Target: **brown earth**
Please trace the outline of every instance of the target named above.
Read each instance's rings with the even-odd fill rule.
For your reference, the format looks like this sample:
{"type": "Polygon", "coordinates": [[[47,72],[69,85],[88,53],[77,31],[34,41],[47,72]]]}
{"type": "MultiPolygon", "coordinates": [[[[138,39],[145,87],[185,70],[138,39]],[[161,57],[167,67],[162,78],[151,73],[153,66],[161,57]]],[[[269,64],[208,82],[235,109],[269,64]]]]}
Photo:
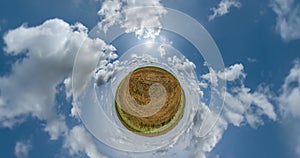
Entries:
{"type": "MultiPolygon", "coordinates": [[[[137,129],[133,129],[129,124],[124,121],[124,117],[129,120],[133,124],[138,125],[143,128],[149,129],[153,129],[160,128],[169,123],[174,117],[178,111],[183,101],[183,92],[179,82],[172,74],[160,68],[156,67],[144,67],[135,70],[125,77],[119,86],[116,97],[117,98],[119,97],[120,99],[116,99],[116,107],[117,111],[122,110],[122,116],[118,113],[119,118],[124,125],[130,130],[138,132],[137,129]],[[163,92],[158,89],[153,89],[158,91],[154,92],[151,97],[149,93],[150,87],[155,84],[163,85],[166,93],[166,98],[163,100],[164,104],[159,111],[154,114],[150,116],[142,117],[138,115],[135,115],[127,110],[127,111],[122,109],[132,109],[133,112],[141,110],[126,100],[135,100],[136,103],[140,105],[137,106],[148,106],[152,99],[157,99],[162,98],[158,96],[163,92]],[[126,79],[128,82],[128,86],[123,86],[126,79]],[[124,95],[126,91],[129,95],[124,95]],[[133,98],[128,98],[130,96],[133,98]]],[[[176,121],[176,125],[181,117],[176,121]]],[[[144,113],[148,111],[139,111],[144,113]]],[[[153,100],[156,101],[160,100],[153,100]]]]}

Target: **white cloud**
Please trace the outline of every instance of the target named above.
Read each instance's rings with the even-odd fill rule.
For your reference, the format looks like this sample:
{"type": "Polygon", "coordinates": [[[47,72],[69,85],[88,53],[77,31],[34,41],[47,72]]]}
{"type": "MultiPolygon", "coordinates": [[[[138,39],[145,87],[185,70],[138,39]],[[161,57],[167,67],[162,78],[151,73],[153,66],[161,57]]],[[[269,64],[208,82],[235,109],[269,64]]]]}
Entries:
{"type": "Polygon", "coordinates": [[[168,52],[166,48],[166,47],[170,47],[173,43],[173,41],[169,40],[166,36],[162,35],[160,35],[158,40],[159,42],[160,43],[161,43],[159,47],[158,48],[158,52],[160,53],[161,57],[164,57],[168,52]]]}
{"type": "Polygon", "coordinates": [[[76,24],[71,26],[63,21],[58,19],[53,19],[45,22],[39,26],[29,28],[25,26],[22,26],[14,30],[9,31],[4,37],[4,40],[6,45],[5,50],[8,55],[26,54],[26,57],[12,65],[12,73],[8,76],[0,78],[1,101],[2,99],[5,105],[0,107],[0,125],[6,127],[12,127],[17,123],[23,121],[26,117],[31,116],[35,117],[41,120],[46,120],[47,122],[44,130],[49,132],[51,139],[57,139],[60,134],[66,131],[66,127],[63,116],[57,113],[55,105],[55,99],[56,87],[65,77],[71,73],[75,54],[81,43],[87,36],[86,29],[80,24],[76,24]]]}
{"type": "MultiPolygon", "coordinates": [[[[205,74],[201,76],[201,78],[206,80],[214,86],[216,87],[218,83],[218,76],[214,69],[213,70],[210,66],[209,68],[209,71],[210,73],[205,74]]],[[[200,85],[205,85],[203,86],[207,87],[207,83],[204,82],[200,85]]]]}
{"type": "Polygon", "coordinates": [[[161,44],[158,48],[158,52],[159,52],[161,57],[164,57],[167,53],[167,51],[164,44],[161,44]]]}
{"type": "MultiPolygon", "coordinates": [[[[208,134],[204,137],[197,138],[196,145],[196,150],[193,157],[206,158],[206,153],[208,153],[212,151],[220,140],[222,139],[223,134],[227,128],[228,124],[221,116],[221,119],[220,117],[215,125],[208,134]]],[[[197,133],[200,129],[195,127],[193,132],[194,132],[197,137],[197,133]]],[[[196,123],[201,124],[201,123],[201,119],[198,119],[199,122],[194,122],[196,125],[196,123]]],[[[218,116],[214,116],[212,117],[216,117],[218,116]]],[[[196,138],[191,138],[194,139],[196,138]]],[[[214,113],[213,115],[215,115],[214,113]]]]}
{"type": "MultiPolygon", "coordinates": [[[[99,86],[105,83],[115,76],[115,74],[119,71],[123,69],[121,65],[120,67],[120,62],[117,60],[111,63],[109,60],[114,59],[116,59],[118,57],[116,53],[111,52],[109,53],[108,53],[104,60],[101,61],[103,62],[99,62],[99,64],[94,76],[96,81],[97,86],[99,86]]],[[[111,48],[112,52],[113,51],[117,50],[115,48],[113,49],[111,48]]]]}
{"type": "Polygon", "coordinates": [[[23,121],[29,116],[35,117],[41,120],[45,120],[46,124],[44,130],[48,132],[51,139],[57,139],[63,133],[67,131],[63,115],[57,113],[55,102],[56,87],[59,83],[64,82],[68,91],[67,95],[70,96],[70,79],[64,79],[71,75],[75,55],[79,48],[82,42],[86,39],[87,46],[91,47],[87,51],[96,52],[92,49],[98,49],[98,52],[103,50],[106,46],[104,42],[99,40],[87,39],[87,29],[82,25],[78,23],[74,25],[70,25],[59,19],[53,19],[45,22],[41,26],[31,27],[22,26],[14,30],[9,31],[4,37],[6,45],[5,50],[8,55],[26,54],[26,57],[15,63],[12,67],[12,73],[8,76],[0,78],[1,95],[0,96],[1,103],[0,110],[0,125],[3,127],[13,127],[14,125],[23,121]]]}
{"type": "Polygon", "coordinates": [[[155,38],[159,33],[162,26],[159,19],[162,15],[166,13],[165,9],[160,2],[160,0],[145,0],[141,1],[131,0],[107,0],[103,2],[102,7],[98,13],[100,16],[105,18],[99,23],[100,28],[101,28],[105,31],[110,27],[119,23],[123,29],[124,28],[126,32],[134,32],[138,38],[155,38]]]}
{"type": "MultiPolygon", "coordinates": [[[[222,138],[223,134],[227,129],[228,125],[231,124],[238,127],[242,125],[249,125],[254,128],[264,123],[262,116],[268,118],[273,121],[277,119],[274,107],[271,103],[272,96],[269,96],[269,91],[260,85],[254,92],[251,92],[251,89],[246,87],[243,82],[246,76],[242,64],[235,64],[225,69],[224,71],[220,72],[215,71],[210,67],[210,73],[206,74],[201,77],[209,82],[213,87],[217,86],[219,80],[225,80],[231,85],[225,92],[225,104],[223,109],[223,113],[216,124],[211,130],[207,136],[196,138],[191,138],[195,141],[195,148],[197,149],[197,153],[195,153],[195,157],[205,158],[207,153],[211,152],[222,138]]],[[[197,115],[194,124],[195,128],[193,128],[194,136],[197,137],[198,133],[201,129],[201,122],[203,119],[201,115],[197,115]]],[[[211,113],[209,118],[217,117],[215,113],[211,113]]],[[[218,92],[220,96],[224,95],[218,92]]]]}
{"type": "Polygon", "coordinates": [[[219,4],[218,3],[218,8],[211,8],[211,9],[213,12],[213,14],[209,16],[209,20],[213,20],[217,17],[218,17],[228,14],[230,12],[230,8],[234,7],[239,8],[241,7],[241,3],[237,0],[221,0],[219,4]]]}
{"type": "MultiPolygon", "coordinates": [[[[63,82],[66,86],[67,96],[71,96],[71,79],[69,78],[73,67],[73,61],[82,41],[87,37],[87,33],[86,28],[79,24],[71,26],[61,20],[55,19],[50,20],[39,26],[30,28],[23,26],[7,33],[4,38],[7,45],[5,49],[8,54],[15,55],[26,52],[27,57],[14,64],[12,74],[0,79],[1,90],[0,103],[0,121],[2,126],[12,126],[24,116],[30,115],[47,122],[44,130],[49,132],[51,139],[56,139],[64,133],[65,138],[64,147],[69,151],[72,156],[84,153],[90,157],[106,157],[99,152],[92,136],[81,126],[75,126],[70,130],[66,128],[64,115],[58,114],[55,108],[54,97],[56,92],[55,88],[58,84],[63,82]],[[14,99],[17,95],[18,99],[14,99]]],[[[196,142],[197,150],[196,154],[205,157],[205,153],[210,152],[221,139],[224,132],[229,124],[233,124],[237,126],[244,122],[248,122],[251,126],[255,126],[261,123],[261,116],[264,115],[272,119],[276,119],[276,115],[273,112],[272,106],[268,101],[268,97],[263,94],[260,90],[251,93],[249,89],[244,86],[242,81],[239,86],[233,88],[234,90],[226,92],[228,96],[224,110],[225,115],[221,117],[216,126],[206,137],[202,138],[196,142]],[[248,109],[251,105],[258,109],[254,112],[248,109]]],[[[82,60],[88,63],[100,58],[100,64],[105,72],[109,72],[119,66],[110,64],[110,60],[118,57],[111,51],[115,50],[112,46],[108,46],[102,41],[98,39],[88,39],[82,49],[88,53],[82,60]],[[101,52],[104,48],[108,50],[105,54],[101,52]]],[[[226,80],[229,82],[236,82],[236,80],[242,80],[246,77],[243,71],[243,66],[239,63],[228,68],[223,72],[217,72],[211,71],[211,74],[203,75],[207,78],[215,78],[215,80],[226,80]]],[[[180,59],[175,56],[167,60],[179,71],[185,71],[191,75],[196,66],[187,59],[180,59]]],[[[101,73],[95,76],[97,79],[105,81],[114,74],[101,73]]],[[[93,72],[82,72],[80,76],[88,76],[93,72]]],[[[195,128],[192,136],[197,136],[198,129],[195,128]]],[[[86,64],[84,70],[90,70],[90,65],[86,64]]],[[[74,107],[71,113],[76,116],[74,107]]],[[[148,60],[145,56],[140,60],[148,60]]],[[[86,81],[86,78],[81,79],[86,81]]],[[[193,138],[188,139],[193,141],[193,138]]]]}
{"type": "Polygon", "coordinates": [[[285,79],[284,83],[282,86],[282,94],[280,95],[278,101],[279,99],[280,108],[281,112],[286,116],[291,116],[295,118],[300,118],[300,108],[299,104],[300,88],[300,61],[296,61],[294,67],[290,70],[289,74],[285,79]]]}
{"type": "Polygon", "coordinates": [[[72,81],[71,77],[67,77],[63,82],[65,86],[66,90],[65,89],[66,93],[67,98],[70,98],[72,95],[72,81]]]}
{"type": "Polygon", "coordinates": [[[242,64],[237,64],[230,66],[231,67],[225,69],[225,71],[221,72],[218,73],[218,77],[224,80],[231,81],[233,81],[237,79],[241,76],[241,77],[245,77],[245,73],[244,75],[243,70],[244,68],[242,64]]]}
{"type": "MultiPolygon", "coordinates": [[[[70,76],[72,72],[75,56],[80,47],[85,54],[83,60],[85,63],[82,70],[79,74],[83,76],[82,80],[88,80],[85,78],[94,73],[94,69],[90,69],[90,63],[96,60],[104,64],[102,68],[109,68],[110,61],[118,56],[112,52],[116,49],[110,45],[106,45],[105,42],[99,39],[88,39],[87,28],[78,22],[74,25],[70,25],[62,20],[58,19],[51,19],[36,27],[30,27],[22,26],[6,33],[4,37],[4,41],[6,45],[4,49],[7,54],[12,56],[22,54],[26,56],[12,65],[12,72],[8,75],[0,78],[0,127],[6,127],[13,128],[16,124],[21,123],[29,116],[34,117],[45,122],[44,131],[48,132],[51,140],[55,140],[62,136],[66,137],[65,145],[70,149],[70,153],[76,153],[83,150],[89,157],[100,157],[101,155],[97,150],[91,136],[81,127],[74,127],[70,132],[65,123],[65,116],[59,112],[55,103],[55,95],[57,92],[56,88],[59,84],[64,83],[66,90],[67,98],[71,97],[72,93],[72,89],[70,76]],[[81,46],[84,40],[84,44],[81,48],[81,46]]],[[[16,155],[26,156],[28,152],[29,146],[25,143],[17,143],[16,148],[16,155]]],[[[75,111],[74,107],[70,113],[74,115],[75,111]]]]}
{"type": "MultiPolygon", "coordinates": [[[[274,121],[276,120],[276,114],[273,106],[270,102],[271,98],[269,95],[268,89],[265,87],[259,87],[253,92],[251,92],[251,89],[246,87],[243,82],[246,76],[244,72],[244,68],[242,64],[235,64],[226,69],[222,72],[212,73],[212,75],[217,75],[218,80],[219,79],[225,80],[229,83],[235,83],[234,86],[230,86],[225,93],[225,98],[224,100],[225,104],[223,114],[224,112],[224,119],[226,119],[228,123],[231,123],[236,126],[240,126],[242,122],[248,123],[251,127],[255,127],[263,123],[261,116],[266,116],[270,119],[274,121]]],[[[223,94],[219,95],[223,97],[223,94]]],[[[206,78],[208,77],[204,75],[206,78]]]]}
{"type": "Polygon", "coordinates": [[[29,141],[23,142],[25,141],[19,141],[21,142],[17,142],[15,146],[14,153],[17,158],[27,158],[28,156],[29,151],[32,147],[29,141]]]}
{"type": "Polygon", "coordinates": [[[173,45],[173,41],[172,41],[167,37],[164,35],[160,35],[158,41],[163,44],[169,45],[173,45]]]}
{"type": "Polygon", "coordinates": [[[107,157],[103,155],[99,152],[97,147],[95,143],[94,144],[95,139],[89,134],[83,126],[75,126],[70,130],[65,139],[64,146],[64,148],[67,148],[71,155],[72,156],[78,155],[84,153],[89,157],[92,158],[103,158],[107,157]]]}
{"type": "Polygon", "coordinates": [[[280,34],[282,39],[286,41],[297,40],[295,39],[300,39],[300,5],[299,1],[291,0],[271,0],[271,4],[273,11],[277,14],[276,31],[280,34]]]}
{"type": "Polygon", "coordinates": [[[107,0],[102,3],[102,6],[98,13],[98,15],[105,17],[102,19],[100,23],[100,27],[104,29],[105,32],[112,26],[116,24],[118,24],[122,17],[121,9],[122,5],[122,2],[119,0],[107,0]]]}
{"type": "MultiPolygon", "coordinates": [[[[106,44],[103,40],[99,39],[98,38],[94,39],[87,38],[84,43],[83,42],[80,48],[80,49],[77,54],[76,63],[74,63],[74,70],[72,75],[73,79],[75,78],[77,79],[72,81],[73,85],[72,90],[77,92],[77,94],[81,94],[85,89],[88,85],[92,77],[94,77],[96,69],[97,63],[98,63],[100,69],[108,69],[107,67],[111,64],[110,62],[118,56],[112,52],[116,50],[115,49],[112,45],[106,45],[106,44]]],[[[104,80],[106,79],[99,78],[96,80],[104,80]]],[[[98,76],[101,77],[105,77],[105,75],[103,76],[98,76]]],[[[75,106],[72,107],[75,108],[75,106]]]]}
{"type": "Polygon", "coordinates": [[[286,121],[291,122],[291,127],[289,127],[288,134],[291,138],[290,138],[289,142],[294,145],[294,150],[297,155],[300,156],[300,138],[299,134],[300,130],[299,126],[300,116],[300,108],[299,104],[300,90],[300,62],[299,60],[295,61],[294,67],[290,70],[290,71],[287,77],[286,77],[281,89],[282,91],[278,99],[279,104],[279,108],[285,122],[286,121]]]}
{"type": "MultiPolygon", "coordinates": [[[[85,130],[83,126],[75,126],[69,131],[65,124],[65,116],[57,113],[55,105],[55,95],[56,91],[55,87],[62,82],[65,84],[68,98],[72,95],[70,75],[72,71],[75,55],[83,40],[86,39],[87,41],[83,48],[87,53],[83,60],[88,63],[100,58],[100,62],[102,66],[95,77],[101,83],[106,81],[114,75],[118,62],[113,64],[109,61],[117,57],[112,51],[116,50],[111,46],[107,46],[102,40],[98,39],[94,40],[87,38],[87,31],[85,27],[80,24],[70,25],[58,19],[52,19],[39,26],[28,28],[23,26],[7,33],[4,38],[6,45],[5,51],[10,55],[14,55],[26,53],[26,57],[13,65],[13,69],[11,75],[0,78],[0,85],[1,89],[0,98],[0,126],[11,127],[18,123],[23,121],[28,116],[36,117],[47,122],[44,130],[49,133],[51,139],[56,139],[64,133],[65,138],[64,147],[69,150],[72,156],[84,153],[90,157],[106,157],[99,152],[92,136],[85,130]],[[104,48],[108,50],[107,54],[102,51],[104,48]]],[[[226,94],[224,113],[216,125],[208,135],[202,138],[196,140],[190,139],[192,141],[197,141],[197,155],[201,157],[205,157],[205,153],[210,152],[221,139],[224,132],[229,124],[240,126],[244,123],[254,127],[263,124],[262,115],[272,120],[276,120],[277,117],[273,107],[269,100],[268,91],[261,87],[253,92],[244,85],[243,81],[247,75],[243,72],[244,68],[242,64],[236,64],[226,69],[222,72],[216,72],[210,69],[210,73],[201,77],[208,80],[214,85],[218,84],[218,80],[225,80],[229,82],[234,82],[236,86],[225,92],[226,94]]],[[[127,9],[134,6],[155,5],[160,5],[159,1],[145,1],[141,2],[127,1],[124,8],[117,6],[120,1],[107,1],[103,4],[100,15],[105,15],[105,19],[114,20],[109,18],[110,15],[119,14],[126,20],[122,22],[123,27],[135,26],[137,21],[139,25],[133,30],[138,36],[144,34],[148,28],[143,28],[143,18],[138,21],[131,19],[126,19],[127,16],[132,16],[139,19],[141,15],[133,16],[127,9]],[[116,7],[112,9],[111,5],[116,7]],[[108,9],[113,10],[104,11],[108,9]]],[[[175,65],[178,71],[185,71],[191,74],[195,68],[195,64],[186,59],[180,59],[176,56],[167,60],[175,65]]],[[[215,16],[219,16],[227,13],[230,7],[235,5],[232,4],[218,11],[215,16]]],[[[150,17],[155,16],[154,21],[159,23],[158,18],[162,12],[155,14],[151,12],[150,17]]],[[[91,72],[82,72],[81,76],[85,76],[81,79],[85,81],[85,77],[91,75],[91,72]]],[[[107,28],[114,24],[114,21],[108,21],[107,28]]],[[[75,107],[73,107],[71,114],[76,117],[75,107]]],[[[195,127],[193,136],[197,136],[198,129],[195,127]]],[[[295,73],[291,73],[291,80],[296,77],[295,73]]],[[[85,70],[89,70],[91,65],[87,65],[85,70]]],[[[146,60],[144,56],[140,58],[146,60]]],[[[290,102],[295,102],[292,98],[290,102]]],[[[117,23],[119,19],[115,19],[117,23]]]]}
{"type": "Polygon", "coordinates": [[[174,65],[174,68],[180,72],[187,72],[190,77],[193,77],[193,72],[196,67],[196,65],[192,62],[185,58],[183,58],[181,59],[176,56],[171,57],[173,58],[169,57],[168,59],[168,63],[169,61],[170,65],[174,65]]]}

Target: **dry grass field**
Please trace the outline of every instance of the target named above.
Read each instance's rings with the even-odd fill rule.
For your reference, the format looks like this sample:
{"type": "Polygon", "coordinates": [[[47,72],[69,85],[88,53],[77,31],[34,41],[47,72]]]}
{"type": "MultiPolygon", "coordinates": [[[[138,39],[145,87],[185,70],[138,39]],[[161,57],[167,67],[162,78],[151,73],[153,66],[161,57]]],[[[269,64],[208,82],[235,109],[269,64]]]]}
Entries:
{"type": "Polygon", "coordinates": [[[125,77],[119,86],[116,97],[116,107],[119,118],[126,128],[141,135],[150,136],[160,135],[172,129],[178,122],[181,118],[184,110],[184,94],[179,82],[172,74],[158,67],[144,67],[135,70],[125,77]]]}

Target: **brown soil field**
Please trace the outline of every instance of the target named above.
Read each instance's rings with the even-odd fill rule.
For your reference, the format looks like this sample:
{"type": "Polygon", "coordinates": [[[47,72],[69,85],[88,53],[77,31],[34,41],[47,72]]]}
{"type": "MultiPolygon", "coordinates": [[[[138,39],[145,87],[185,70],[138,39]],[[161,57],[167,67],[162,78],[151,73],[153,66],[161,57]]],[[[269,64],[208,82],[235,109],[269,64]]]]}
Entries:
{"type": "Polygon", "coordinates": [[[118,88],[116,96],[116,107],[119,118],[124,126],[128,129],[132,131],[143,135],[150,136],[159,135],[164,133],[168,131],[174,127],[182,117],[184,102],[184,96],[183,91],[178,80],[170,73],[163,69],[156,67],[143,67],[135,70],[123,79],[118,88]]]}

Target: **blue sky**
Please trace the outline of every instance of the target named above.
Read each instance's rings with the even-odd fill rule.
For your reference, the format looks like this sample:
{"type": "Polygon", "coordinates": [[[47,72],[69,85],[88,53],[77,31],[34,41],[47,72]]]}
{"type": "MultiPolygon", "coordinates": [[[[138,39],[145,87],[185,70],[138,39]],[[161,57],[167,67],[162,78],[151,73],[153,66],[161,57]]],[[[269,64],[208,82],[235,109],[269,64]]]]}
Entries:
{"type": "MultiPolygon", "coordinates": [[[[1,0],[0,5],[0,32],[1,36],[0,63],[0,157],[8,158],[13,157],[98,157],[102,156],[113,157],[134,157],[143,156],[142,153],[132,153],[114,149],[100,142],[87,131],[73,109],[70,82],[75,55],[81,43],[90,34],[84,30],[91,30],[100,23],[106,26],[105,20],[121,25],[132,34],[122,36],[113,43],[119,53],[136,43],[125,44],[128,40],[139,41],[135,36],[139,30],[140,24],[136,30],[129,30],[137,25],[129,20],[135,20],[135,16],[131,14],[127,20],[109,17],[115,15],[127,16],[126,8],[135,7],[143,7],[150,4],[159,7],[156,14],[151,14],[149,19],[158,15],[163,15],[164,7],[171,8],[182,12],[197,20],[210,33],[221,53],[226,69],[222,72],[211,73],[201,64],[203,59],[194,58],[188,59],[197,65],[196,72],[200,74],[197,78],[216,77],[227,82],[227,98],[224,109],[219,122],[209,136],[202,138],[197,138],[199,147],[191,140],[187,142],[196,147],[177,154],[177,157],[193,155],[197,157],[217,158],[254,157],[262,158],[267,157],[280,158],[284,157],[295,158],[300,157],[300,140],[298,123],[300,119],[300,4],[297,0],[288,1],[280,0],[255,1],[235,0],[171,0],[136,2],[128,0],[121,3],[117,0],[112,1],[80,0],[48,1],[31,0],[27,1],[9,0],[1,0]],[[105,10],[105,4],[107,9],[100,15],[96,14],[101,8],[105,10]],[[223,73],[233,80],[221,78],[223,73]],[[131,24],[125,27],[126,21],[131,24]]],[[[180,39],[177,35],[162,31],[160,32],[170,41],[156,40],[160,42],[170,43],[182,52],[186,51],[186,57],[196,50],[185,40],[180,39]]],[[[95,49],[113,51],[100,41],[93,42],[89,38],[86,42],[87,50],[95,49]]],[[[158,150],[145,154],[149,157],[161,154],[158,150]]],[[[168,157],[174,151],[162,149],[168,157]]],[[[156,26],[160,24],[159,19],[150,23],[156,26]]],[[[115,61],[108,54],[104,60],[115,61]]],[[[149,12],[137,13],[146,17],[149,12]]],[[[106,72],[103,77],[107,77],[110,72],[106,72]]]]}

